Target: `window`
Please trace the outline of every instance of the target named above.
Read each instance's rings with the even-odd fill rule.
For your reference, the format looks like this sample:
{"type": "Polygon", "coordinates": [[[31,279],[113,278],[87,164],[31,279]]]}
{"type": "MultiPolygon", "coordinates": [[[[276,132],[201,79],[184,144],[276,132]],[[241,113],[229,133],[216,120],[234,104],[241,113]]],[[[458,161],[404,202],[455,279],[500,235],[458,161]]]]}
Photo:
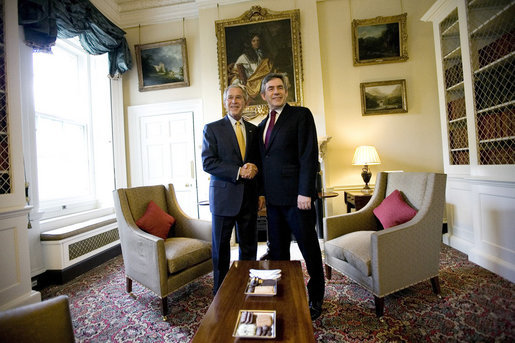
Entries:
{"type": "Polygon", "coordinates": [[[50,218],[112,205],[112,192],[114,184],[110,90],[110,84],[107,74],[107,54],[96,56],[90,55],[83,51],[77,40],[57,40],[56,46],[52,48],[53,54],[37,53],[33,54],[35,118],[36,126],[37,166],[39,202],[40,210],[44,212],[43,218],[50,218]]]}

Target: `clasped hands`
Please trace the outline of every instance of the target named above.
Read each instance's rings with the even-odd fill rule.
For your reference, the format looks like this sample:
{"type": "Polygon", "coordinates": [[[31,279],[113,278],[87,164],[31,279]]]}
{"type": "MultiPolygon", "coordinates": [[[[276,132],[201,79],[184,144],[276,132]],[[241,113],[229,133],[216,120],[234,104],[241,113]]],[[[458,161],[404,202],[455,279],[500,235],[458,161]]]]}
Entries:
{"type": "Polygon", "coordinates": [[[245,163],[240,169],[240,177],[247,179],[253,179],[258,172],[258,169],[256,165],[252,163],[245,163]]]}

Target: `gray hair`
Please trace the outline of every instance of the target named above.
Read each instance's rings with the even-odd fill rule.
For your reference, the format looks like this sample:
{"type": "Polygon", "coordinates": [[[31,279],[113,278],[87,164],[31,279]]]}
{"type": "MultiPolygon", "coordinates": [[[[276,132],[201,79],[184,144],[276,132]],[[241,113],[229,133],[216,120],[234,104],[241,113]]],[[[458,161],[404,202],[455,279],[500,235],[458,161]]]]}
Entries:
{"type": "Polygon", "coordinates": [[[224,90],[223,97],[223,99],[224,103],[227,99],[228,93],[230,88],[236,88],[241,89],[246,103],[248,100],[248,94],[244,86],[243,86],[239,84],[231,84],[224,90]]]}
{"type": "Polygon", "coordinates": [[[288,91],[288,87],[285,74],[281,73],[268,73],[263,79],[261,83],[261,87],[260,92],[262,94],[264,94],[266,89],[266,83],[267,83],[271,80],[277,78],[281,80],[284,86],[284,88],[286,92],[288,91]]]}

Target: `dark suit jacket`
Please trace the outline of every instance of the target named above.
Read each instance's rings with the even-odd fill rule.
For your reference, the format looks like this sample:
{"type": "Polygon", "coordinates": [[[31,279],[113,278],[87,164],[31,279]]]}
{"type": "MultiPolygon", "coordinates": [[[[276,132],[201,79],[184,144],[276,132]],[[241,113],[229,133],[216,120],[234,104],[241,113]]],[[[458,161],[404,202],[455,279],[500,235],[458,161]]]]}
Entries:
{"type": "Polygon", "coordinates": [[[259,124],[259,144],[263,176],[263,188],[260,189],[260,193],[265,195],[267,203],[278,206],[297,206],[298,194],[311,197],[314,201],[317,195],[315,185],[316,175],[318,168],[318,146],[316,129],[313,117],[309,109],[304,107],[297,107],[286,104],[276,122],[270,138],[269,148],[265,148],[263,140],[263,134],[267,118],[259,124]]]}
{"type": "Polygon", "coordinates": [[[215,215],[226,216],[236,216],[240,211],[242,206],[244,193],[248,197],[256,200],[250,202],[252,207],[250,210],[257,212],[257,179],[249,180],[239,178],[237,181],[238,169],[248,162],[256,164],[259,169],[259,156],[257,136],[257,127],[249,122],[244,121],[246,133],[246,148],[245,161],[242,160],[234,130],[227,114],[223,119],[207,124],[204,128],[202,152],[203,170],[211,175],[209,197],[211,213],[215,215]]]}

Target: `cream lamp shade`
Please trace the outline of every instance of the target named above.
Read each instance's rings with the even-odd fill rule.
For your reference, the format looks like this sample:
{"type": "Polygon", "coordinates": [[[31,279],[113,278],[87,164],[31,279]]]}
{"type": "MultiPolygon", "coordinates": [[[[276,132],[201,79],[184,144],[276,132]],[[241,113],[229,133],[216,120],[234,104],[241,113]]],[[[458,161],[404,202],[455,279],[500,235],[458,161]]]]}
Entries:
{"type": "Polygon", "coordinates": [[[376,165],[381,163],[380,159],[376,150],[374,146],[358,146],[355,151],[354,156],[352,163],[354,165],[376,165]]]}
{"type": "Polygon", "coordinates": [[[352,163],[354,165],[363,165],[362,171],[361,175],[365,183],[365,187],[361,191],[365,193],[369,193],[372,191],[368,185],[372,175],[367,165],[377,165],[381,163],[380,159],[376,150],[374,146],[358,146],[355,151],[352,163]]]}

